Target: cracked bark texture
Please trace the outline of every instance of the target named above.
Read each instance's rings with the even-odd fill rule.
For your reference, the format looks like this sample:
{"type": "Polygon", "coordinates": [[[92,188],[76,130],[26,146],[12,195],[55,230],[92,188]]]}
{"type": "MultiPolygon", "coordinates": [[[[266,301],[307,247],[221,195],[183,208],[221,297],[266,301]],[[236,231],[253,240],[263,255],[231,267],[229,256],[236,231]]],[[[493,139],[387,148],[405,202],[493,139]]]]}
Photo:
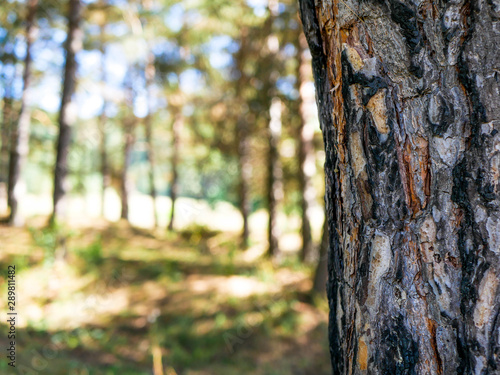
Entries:
{"type": "Polygon", "coordinates": [[[450,1],[369,0],[358,2],[350,0],[300,0],[300,13],[311,52],[320,119],[325,145],[326,202],[330,233],[328,294],[330,309],[330,349],[334,374],[500,374],[500,260],[500,102],[499,98],[500,40],[500,3],[494,0],[450,1]]]}

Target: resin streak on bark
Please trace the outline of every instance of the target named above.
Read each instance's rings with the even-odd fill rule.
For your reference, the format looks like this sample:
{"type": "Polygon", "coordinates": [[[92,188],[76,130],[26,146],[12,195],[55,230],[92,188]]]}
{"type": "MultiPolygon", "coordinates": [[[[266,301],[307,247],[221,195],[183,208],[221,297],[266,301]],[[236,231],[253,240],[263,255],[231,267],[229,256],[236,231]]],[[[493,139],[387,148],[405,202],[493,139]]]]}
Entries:
{"type": "Polygon", "coordinates": [[[500,14],[495,3],[486,1],[425,2],[392,0],[354,1],[322,0],[300,0],[301,16],[312,54],[320,115],[327,157],[325,168],[327,186],[326,197],[330,234],[329,269],[330,341],[334,374],[491,374],[500,372],[499,344],[500,212],[500,111],[499,76],[500,14]]]}

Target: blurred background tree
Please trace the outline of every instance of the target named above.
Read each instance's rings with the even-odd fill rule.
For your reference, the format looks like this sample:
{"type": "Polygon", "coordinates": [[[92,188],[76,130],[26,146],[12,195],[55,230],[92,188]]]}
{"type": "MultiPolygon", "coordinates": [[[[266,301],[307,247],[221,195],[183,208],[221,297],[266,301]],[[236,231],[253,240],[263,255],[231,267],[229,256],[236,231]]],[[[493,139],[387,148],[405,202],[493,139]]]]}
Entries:
{"type": "MultiPolygon", "coordinates": [[[[267,265],[288,267],[308,274],[307,301],[323,290],[326,280],[326,268],[323,225],[323,176],[318,172],[325,158],[316,112],[309,51],[302,32],[295,1],[259,0],[187,0],[68,0],[61,3],[51,0],[7,0],[0,5],[0,73],[1,87],[0,211],[7,224],[31,229],[36,245],[45,248],[70,246],[72,234],[89,227],[106,237],[100,228],[124,225],[135,230],[145,230],[169,244],[187,238],[190,245],[213,255],[212,262],[224,262],[217,252],[222,245],[232,262],[237,256],[257,262],[265,275],[267,265]],[[211,240],[212,233],[225,233],[223,239],[211,240]]],[[[103,239],[89,245],[88,259],[103,257],[111,246],[103,239]]]]}

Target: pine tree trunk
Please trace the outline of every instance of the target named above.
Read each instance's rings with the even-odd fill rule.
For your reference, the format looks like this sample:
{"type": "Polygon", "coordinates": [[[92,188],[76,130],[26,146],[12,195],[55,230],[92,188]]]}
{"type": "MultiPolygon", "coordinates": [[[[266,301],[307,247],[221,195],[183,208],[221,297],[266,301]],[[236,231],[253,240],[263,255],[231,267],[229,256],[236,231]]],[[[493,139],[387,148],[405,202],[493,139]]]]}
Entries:
{"type": "Polygon", "coordinates": [[[250,143],[248,131],[248,125],[246,121],[240,118],[238,125],[238,157],[240,176],[240,180],[238,189],[239,203],[239,208],[243,219],[242,238],[242,247],[245,248],[249,246],[249,218],[251,210],[250,203],[250,183],[252,175],[252,167],[250,157],[250,143]]]}
{"type": "Polygon", "coordinates": [[[281,134],[282,122],[281,118],[282,104],[281,100],[277,97],[272,100],[270,111],[269,134],[268,184],[268,210],[269,214],[268,229],[268,245],[269,243],[268,254],[271,256],[277,255],[279,248],[279,237],[280,233],[278,223],[278,207],[283,198],[282,171],[279,154],[279,145],[281,134]]]}
{"type": "Polygon", "coordinates": [[[106,67],[105,60],[106,62],[105,39],[105,23],[100,25],[100,42],[101,64],[101,79],[102,89],[103,105],[102,107],[98,125],[100,134],[100,162],[102,182],[101,189],[101,216],[105,218],[105,194],[107,189],[110,185],[111,179],[108,163],[107,149],[106,148],[107,133],[106,129],[107,125],[107,118],[106,113],[107,103],[106,84],[107,80],[106,73],[106,67]]]}
{"type": "Polygon", "coordinates": [[[21,101],[21,109],[17,125],[13,127],[11,137],[9,167],[8,194],[8,204],[10,208],[9,224],[15,226],[20,226],[24,225],[24,219],[21,214],[18,205],[24,191],[25,187],[21,179],[21,172],[28,156],[29,146],[29,131],[31,119],[31,110],[29,100],[30,94],[31,72],[31,65],[32,61],[31,54],[31,46],[34,40],[34,20],[38,4],[38,0],[30,0],[27,4],[26,31],[26,50],[25,63],[23,77],[23,89],[21,101]]]}
{"type": "Polygon", "coordinates": [[[2,144],[0,150],[0,182],[8,182],[9,168],[9,156],[11,133],[13,121],[13,107],[12,98],[10,94],[10,85],[6,83],[5,87],[5,91],[3,99],[2,116],[2,135],[1,133],[2,144]]]}
{"type": "Polygon", "coordinates": [[[83,35],[80,28],[81,14],[81,4],[80,0],[69,0],[68,17],[68,27],[67,38],[65,44],[65,49],[66,57],[65,61],[64,78],[59,116],[59,135],[57,145],[56,165],[54,175],[53,211],[52,220],[55,220],[64,214],[64,204],[63,199],[65,196],[67,188],[67,183],[66,179],[68,172],[68,153],[71,140],[71,128],[76,116],[76,110],[75,105],[72,101],[72,97],[75,91],[77,63],[75,58],[77,53],[81,48],[83,35]]]}
{"type": "Polygon", "coordinates": [[[131,183],[128,174],[129,169],[131,162],[132,150],[135,140],[134,134],[134,130],[136,123],[135,116],[132,115],[133,119],[125,119],[124,126],[124,137],[123,160],[123,166],[121,172],[121,192],[120,196],[121,200],[121,218],[127,220],[129,215],[129,204],[128,206],[130,187],[131,183]]]}
{"type": "Polygon", "coordinates": [[[172,157],[171,162],[172,172],[172,176],[170,192],[171,204],[171,213],[168,227],[169,231],[174,229],[175,211],[175,203],[178,196],[178,169],[181,138],[182,129],[184,125],[184,119],[182,113],[182,109],[176,115],[172,127],[172,157]]]}
{"type": "Polygon", "coordinates": [[[312,181],[312,177],[316,174],[316,170],[313,139],[314,137],[314,123],[312,119],[314,116],[314,90],[311,90],[310,84],[312,81],[311,62],[308,53],[307,42],[303,33],[300,33],[297,44],[299,61],[297,75],[298,79],[300,120],[299,139],[299,179],[301,194],[301,213],[302,217],[301,230],[302,243],[301,258],[303,261],[310,258],[313,254],[314,247],[311,228],[311,207],[313,207],[316,197],[316,193],[312,181]]]}
{"type": "MultiPolygon", "coordinates": [[[[277,96],[276,83],[280,75],[279,68],[273,66],[267,72],[266,82],[263,87],[262,93],[269,102],[269,118],[268,139],[269,141],[267,194],[268,212],[269,216],[268,221],[268,245],[267,256],[274,256],[279,254],[279,247],[280,229],[278,223],[278,213],[280,203],[283,198],[283,173],[280,158],[279,147],[282,130],[282,100],[277,96]]],[[[280,62],[280,55],[279,57],[280,48],[279,39],[275,31],[275,22],[276,18],[279,14],[279,0],[268,0],[268,5],[269,15],[263,27],[267,36],[266,42],[263,51],[264,55],[268,55],[273,61],[280,62]]]]}
{"type": "Polygon", "coordinates": [[[148,104],[148,113],[144,121],[146,138],[147,148],[147,155],[149,163],[149,175],[150,194],[153,204],[154,226],[158,228],[158,218],[156,204],[156,200],[157,194],[155,184],[155,163],[152,128],[152,116],[151,93],[150,93],[155,73],[154,60],[154,55],[151,51],[148,56],[145,70],[147,98],[148,104]]]}
{"type": "Polygon", "coordinates": [[[248,114],[245,110],[246,100],[243,88],[249,84],[249,78],[245,71],[244,67],[247,60],[247,55],[251,49],[251,41],[248,36],[249,29],[245,27],[240,30],[240,47],[236,55],[236,59],[235,63],[236,67],[235,72],[239,77],[235,90],[237,91],[235,95],[238,105],[238,111],[235,118],[237,118],[236,125],[236,146],[238,161],[239,176],[238,191],[238,207],[243,220],[243,224],[241,236],[241,244],[242,248],[248,248],[250,237],[249,218],[251,211],[251,199],[250,194],[252,174],[253,174],[251,161],[250,138],[250,123],[248,114]]]}
{"type": "MultiPolygon", "coordinates": [[[[2,119],[1,140],[2,142],[0,150],[0,181],[5,183],[6,189],[8,184],[10,148],[11,133],[14,122],[14,110],[12,94],[12,88],[15,75],[7,78],[7,74],[3,73],[6,79],[2,82],[4,89],[2,100],[2,119]]],[[[4,70],[5,66],[2,66],[2,70],[4,70]]]]}
{"type": "Polygon", "coordinates": [[[481,0],[474,1],[409,3],[396,0],[369,2],[300,0],[301,16],[312,55],[318,105],[326,152],[326,200],[330,234],[328,295],[330,308],[330,349],[334,374],[495,374],[500,370],[500,288],[500,202],[499,195],[500,103],[498,82],[499,54],[498,12],[493,3],[481,0]]]}

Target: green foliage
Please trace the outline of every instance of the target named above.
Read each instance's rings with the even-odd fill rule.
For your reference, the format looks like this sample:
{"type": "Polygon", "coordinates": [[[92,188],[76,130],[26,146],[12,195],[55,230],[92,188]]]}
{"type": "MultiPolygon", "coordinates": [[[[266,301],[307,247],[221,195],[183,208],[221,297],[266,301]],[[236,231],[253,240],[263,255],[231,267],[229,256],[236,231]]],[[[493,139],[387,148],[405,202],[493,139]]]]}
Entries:
{"type": "Polygon", "coordinates": [[[89,246],[75,250],[76,255],[80,257],[85,263],[89,268],[96,267],[102,265],[104,261],[103,249],[102,244],[102,240],[100,234],[96,238],[89,246]]]}
{"type": "Polygon", "coordinates": [[[35,245],[43,250],[43,255],[44,265],[48,266],[52,265],[58,255],[62,255],[66,254],[68,241],[75,235],[75,231],[56,221],[51,221],[50,224],[40,229],[32,227],[28,228],[35,245]]]}
{"type": "Polygon", "coordinates": [[[191,224],[191,225],[179,231],[178,232],[181,237],[188,242],[192,244],[196,244],[202,242],[200,241],[205,240],[218,234],[219,232],[211,229],[204,225],[195,224],[191,224]]]}
{"type": "Polygon", "coordinates": [[[44,252],[44,264],[48,265],[52,264],[55,259],[55,254],[58,244],[59,235],[59,231],[56,225],[52,225],[41,229],[30,227],[29,230],[36,246],[42,248],[44,252]]]}

